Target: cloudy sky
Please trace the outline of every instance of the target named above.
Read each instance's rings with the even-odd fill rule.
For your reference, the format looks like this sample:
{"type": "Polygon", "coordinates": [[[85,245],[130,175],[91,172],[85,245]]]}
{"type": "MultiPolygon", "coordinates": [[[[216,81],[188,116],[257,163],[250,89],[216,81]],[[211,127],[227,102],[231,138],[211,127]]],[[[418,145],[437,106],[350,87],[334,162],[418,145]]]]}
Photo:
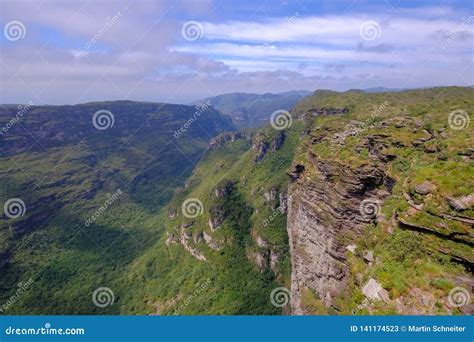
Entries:
{"type": "Polygon", "coordinates": [[[4,33],[0,37],[1,80],[0,103],[70,104],[101,100],[123,99],[179,103],[185,103],[201,98],[231,92],[278,92],[304,89],[308,90],[323,89],[342,90],[373,87],[408,88],[444,85],[473,85],[474,9],[471,1],[402,1],[396,0],[374,1],[309,1],[249,0],[242,1],[218,0],[214,1],[88,0],[51,1],[2,0],[0,4],[0,23],[4,33]]]}

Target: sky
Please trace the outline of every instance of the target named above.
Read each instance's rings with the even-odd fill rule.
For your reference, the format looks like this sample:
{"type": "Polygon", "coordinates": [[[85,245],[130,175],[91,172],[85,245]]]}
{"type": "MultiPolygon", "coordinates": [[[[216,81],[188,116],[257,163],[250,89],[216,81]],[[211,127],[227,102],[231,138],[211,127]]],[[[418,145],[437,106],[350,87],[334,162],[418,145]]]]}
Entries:
{"type": "Polygon", "coordinates": [[[235,92],[273,93],[295,90],[331,89],[341,91],[374,87],[411,88],[450,85],[474,85],[473,49],[474,45],[474,6],[472,1],[405,1],[395,0],[311,1],[307,0],[291,1],[267,0],[219,1],[83,0],[56,1],[1,0],[0,5],[0,55],[1,67],[0,103],[69,104],[108,100],[129,100],[176,103],[187,103],[202,98],[235,92]]]}

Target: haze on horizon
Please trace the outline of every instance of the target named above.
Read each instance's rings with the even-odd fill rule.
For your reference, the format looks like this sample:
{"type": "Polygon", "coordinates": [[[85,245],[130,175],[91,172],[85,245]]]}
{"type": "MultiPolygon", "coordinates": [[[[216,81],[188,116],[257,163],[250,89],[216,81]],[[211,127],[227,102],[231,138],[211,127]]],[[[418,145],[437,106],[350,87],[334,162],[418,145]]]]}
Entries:
{"type": "Polygon", "coordinates": [[[288,1],[257,3],[250,1],[163,1],[157,2],[134,0],[97,2],[77,0],[71,1],[7,1],[0,3],[0,18],[3,30],[0,39],[1,76],[0,103],[71,104],[95,101],[126,99],[140,101],[186,103],[199,99],[234,92],[274,93],[295,90],[330,89],[334,90],[361,89],[374,87],[411,88],[447,85],[469,86],[474,84],[472,49],[474,18],[470,1],[383,1],[288,1]]]}

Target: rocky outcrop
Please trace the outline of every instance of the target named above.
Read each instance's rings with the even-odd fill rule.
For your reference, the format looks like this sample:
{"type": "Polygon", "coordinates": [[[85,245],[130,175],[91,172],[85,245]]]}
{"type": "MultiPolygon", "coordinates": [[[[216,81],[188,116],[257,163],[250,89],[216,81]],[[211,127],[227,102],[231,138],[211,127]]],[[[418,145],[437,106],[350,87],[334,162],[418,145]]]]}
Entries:
{"type": "Polygon", "coordinates": [[[206,244],[213,250],[218,251],[222,249],[223,247],[218,244],[209,234],[204,231],[203,234],[203,238],[206,244]]]}
{"type": "Polygon", "coordinates": [[[264,201],[267,203],[274,201],[276,198],[277,191],[276,188],[272,187],[269,191],[263,193],[264,197],[264,201]]]}
{"type": "Polygon", "coordinates": [[[272,151],[276,151],[280,149],[283,145],[286,137],[284,131],[279,131],[279,133],[277,137],[273,139],[271,144],[272,146],[272,151]]]}
{"type": "Polygon", "coordinates": [[[256,152],[256,154],[254,158],[254,164],[255,164],[264,158],[268,150],[269,146],[268,142],[264,141],[261,141],[253,145],[253,148],[256,152]]]}
{"type": "Polygon", "coordinates": [[[172,219],[175,218],[176,214],[176,210],[174,208],[170,207],[168,209],[168,218],[172,219]]]}
{"type": "Polygon", "coordinates": [[[424,181],[423,183],[419,184],[416,185],[414,189],[417,193],[422,195],[426,195],[432,192],[435,188],[435,187],[432,183],[428,181],[424,181]]]}
{"type": "Polygon", "coordinates": [[[216,187],[214,191],[215,193],[215,197],[218,198],[222,199],[223,198],[226,196],[232,191],[234,184],[232,181],[226,181],[221,185],[216,187]]]}
{"type": "Polygon", "coordinates": [[[197,259],[201,261],[205,261],[207,260],[205,256],[199,251],[191,246],[189,242],[192,236],[192,234],[188,232],[182,231],[180,241],[184,248],[185,249],[193,256],[197,259]]]}
{"type": "Polygon", "coordinates": [[[349,278],[349,272],[346,257],[347,249],[351,247],[365,225],[376,220],[377,208],[389,194],[393,183],[377,164],[369,164],[353,169],[335,162],[317,160],[313,155],[314,168],[318,171],[310,176],[301,176],[306,168],[302,165],[296,165],[295,170],[290,173],[291,179],[288,196],[288,219],[287,226],[289,238],[292,264],[291,287],[291,308],[293,314],[308,314],[301,303],[303,291],[309,289],[318,295],[327,307],[335,305],[334,298],[340,295],[346,288],[349,278]],[[369,216],[364,206],[370,202],[375,208],[375,214],[369,216]]]}
{"type": "Polygon", "coordinates": [[[387,303],[390,302],[390,299],[387,291],[381,287],[381,286],[377,281],[372,278],[371,277],[367,283],[366,283],[362,289],[362,293],[370,300],[383,301],[387,303]]]}
{"type": "Polygon", "coordinates": [[[208,222],[209,226],[213,231],[219,229],[222,224],[226,218],[224,210],[221,206],[214,206],[210,208],[209,213],[209,218],[208,222]]]}
{"type": "Polygon", "coordinates": [[[448,197],[446,198],[450,206],[457,211],[461,211],[465,210],[470,209],[474,206],[474,194],[469,194],[469,195],[457,198],[452,197],[448,197]]]}
{"type": "Polygon", "coordinates": [[[240,132],[227,132],[229,133],[224,133],[219,135],[211,140],[209,146],[209,150],[214,150],[221,146],[230,141],[232,142],[238,140],[247,138],[246,137],[246,136],[240,132]]]}
{"type": "Polygon", "coordinates": [[[332,115],[340,115],[348,113],[348,108],[335,108],[323,107],[321,108],[313,108],[309,110],[314,116],[327,115],[327,116],[332,115]]]}

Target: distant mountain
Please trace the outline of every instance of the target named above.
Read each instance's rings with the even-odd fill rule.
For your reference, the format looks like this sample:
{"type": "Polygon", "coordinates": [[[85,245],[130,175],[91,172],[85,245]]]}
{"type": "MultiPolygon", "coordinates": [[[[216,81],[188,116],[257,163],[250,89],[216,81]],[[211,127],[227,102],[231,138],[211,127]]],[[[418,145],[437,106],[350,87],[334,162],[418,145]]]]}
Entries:
{"type": "Polygon", "coordinates": [[[313,93],[302,89],[301,91],[292,91],[275,94],[269,93],[262,94],[242,93],[232,93],[215,96],[196,101],[194,104],[203,104],[208,102],[222,113],[231,117],[234,124],[239,128],[245,128],[258,127],[267,124],[272,113],[277,110],[289,110],[299,101],[304,97],[313,93]]]}
{"type": "Polygon", "coordinates": [[[395,88],[377,87],[370,87],[372,88],[361,89],[365,92],[370,93],[389,92],[397,92],[402,91],[407,89],[405,88],[395,88]]]}

